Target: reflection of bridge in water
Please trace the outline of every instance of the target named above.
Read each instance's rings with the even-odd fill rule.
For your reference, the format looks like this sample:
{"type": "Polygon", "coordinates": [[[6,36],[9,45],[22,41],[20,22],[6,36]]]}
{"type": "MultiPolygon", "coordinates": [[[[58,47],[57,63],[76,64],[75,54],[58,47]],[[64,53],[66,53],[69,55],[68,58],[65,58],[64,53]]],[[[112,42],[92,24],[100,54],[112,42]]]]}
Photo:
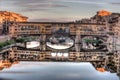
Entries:
{"type": "Polygon", "coordinates": [[[103,31],[105,32],[99,31],[100,30],[96,28],[98,26],[104,29],[106,29],[104,24],[76,24],[76,25],[72,23],[54,23],[54,25],[49,23],[44,23],[44,27],[42,23],[19,23],[18,27],[12,26],[11,29],[19,28],[20,31],[16,31],[16,34],[12,34],[12,35],[15,39],[17,35],[19,38],[34,37],[35,40],[29,40],[21,43],[19,41],[7,51],[7,49],[4,49],[4,51],[0,53],[1,57],[2,60],[8,59],[8,60],[12,58],[13,59],[21,61],[55,61],[74,62],[88,62],[92,63],[95,68],[102,71],[107,70],[113,72],[117,72],[115,73],[120,74],[120,55],[119,51],[116,50],[116,45],[115,40],[117,39],[115,34],[110,34],[104,30],[103,31]],[[62,43],[67,45],[70,44],[65,41],[67,40],[62,40],[60,36],[69,37],[71,41],[72,40],[74,44],[71,46],[65,49],[54,49],[54,48],[49,46],[46,44],[47,42],[51,43],[55,45],[62,43]],[[36,46],[34,45],[32,41],[37,41],[37,46],[36,46]],[[52,38],[50,37],[58,35],[55,37],[51,40],[52,38]],[[31,27],[29,27],[28,24],[33,26],[31,27]],[[66,27],[66,25],[68,26],[70,27],[66,27]],[[33,45],[35,46],[33,47],[32,47],[33,45]],[[29,48],[27,47],[30,46],[29,48]],[[26,25],[26,29],[25,27],[26,25]],[[39,43],[39,47],[38,45],[39,43]]]}
{"type": "Polygon", "coordinates": [[[118,75],[120,74],[119,70],[120,72],[119,59],[120,61],[120,56],[119,56],[116,54],[112,55],[114,54],[105,53],[101,52],[76,52],[62,53],[58,52],[58,53],[47,51],[49,52],[45,51],[43,52],[38,51],[22,50],[15,50],[16,47],[14,47],[14,51],[12,50],[9,51],[2,54],[1,53],[2,60],[9,60],[12,55],[13,58],[11,59],[22,61],[48,61],[57,62],[55,61],[60,62],[88,62],[92,63],[92,64],[96,69],[97,70],[102,72],[106,71],[110,71],[112,73],[117,73],[118,75]]]}

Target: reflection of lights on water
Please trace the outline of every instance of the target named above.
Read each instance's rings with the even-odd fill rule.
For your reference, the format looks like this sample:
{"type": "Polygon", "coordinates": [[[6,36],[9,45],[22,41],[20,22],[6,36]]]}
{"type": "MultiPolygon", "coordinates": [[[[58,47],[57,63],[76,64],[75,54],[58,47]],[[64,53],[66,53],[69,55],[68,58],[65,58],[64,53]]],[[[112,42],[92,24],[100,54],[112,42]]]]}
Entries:
{"type": "Polygon", "coordinates": [[[56,53],[51,53],[52,57],[55,57],[56,55],[56,53]]]}
{"type": "Polygon", "coordinates": [[[57,56],[60,57],[62,56],[62,53],[58,53],[57,56]]]}
{"type": "Polygon", "coordinates": [[[55,49],[67,49],[73,46],[74,42],[73,40],[68,37],[62,37],[58,38],[54,37],[52,37],[48,39],[50,40],[45,44],[49,47],[55,49]],[[60,41],[63,40],[62,42],[60,41]]]}
{"type": "Polygon", "coordinates": [[[107,71],[103,68],[97,68],[97,71],[102,72],[104,72],[107,71]]]}
{"type": "Polygon", "coordinates": [[[32,41],[30,42],[26,42],[26,48],[32,48],[40,46],[40,43],[37,41],[32,41]]]}
{"type": "Polygon", "coordinates": [[[59,57],[63,57],[61,56],[65,57],[68,57],[68,53],[51,53],[51,56],[54,57],[58,56],[59,57]]]}
{"type": "Polygon", "coordinates": [[[63,55],[64,57],[68,57],[68,53],[64,53],[63,55]]]}
{"type": "Polygon", "coordinates": [[[9,68],[14,64],[18,64],[19,62],[20,61],[15,61],[12,63],[8,60],[2,60],[4,61],[0,61],[0,70],[3,70],[5,68],[9,68]]]}
{"type": "Polygon", "coordinates": [[[0,66],[0,70],[3,70],[5,68],[2,66],[0,66]]]}

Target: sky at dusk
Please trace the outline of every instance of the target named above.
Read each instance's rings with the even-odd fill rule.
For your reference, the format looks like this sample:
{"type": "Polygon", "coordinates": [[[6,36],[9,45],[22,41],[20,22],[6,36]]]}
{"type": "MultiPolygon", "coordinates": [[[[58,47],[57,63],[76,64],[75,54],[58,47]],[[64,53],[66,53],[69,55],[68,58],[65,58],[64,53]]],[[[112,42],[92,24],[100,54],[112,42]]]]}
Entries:
{"type": "Polygon", "coordinates": [[[13,12],[16,12],[28,17],[29,17],[29,21],[71,21],[78,20],[82,18],[89,18],[95,15],[97,11],[102,10],[102,9],[107,10],[112,12],[116,12],[120,13],[120,0],[0,0],[0,10],[5,10],[13,12]]]}

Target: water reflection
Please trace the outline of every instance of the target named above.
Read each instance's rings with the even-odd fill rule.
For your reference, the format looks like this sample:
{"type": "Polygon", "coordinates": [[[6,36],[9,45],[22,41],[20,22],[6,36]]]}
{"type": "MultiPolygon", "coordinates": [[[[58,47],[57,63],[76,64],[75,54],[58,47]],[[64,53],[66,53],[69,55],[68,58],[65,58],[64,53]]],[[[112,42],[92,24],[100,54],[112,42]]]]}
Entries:
{"type": "Polygon", "coordinates": [[[114,73],[106,72],[108,71],[102,72],[98,71],[91,65],[93,64],[87,63],[79,63],[67,62],[69,63],[61,62],[20,62],[19,64],[15,65],[14,64],[11,68],[2,70],[0,73],[0,78],[3,80],[119,80],[119,77],[114,73]]]}
{"type": "Polygon", "coordinates": [[[60,36],[52,36],[52,38],[51,36],[49,40],[48,38],[48,41],[46,43],[47,46],[54,49],[67,49],[73,46],[74,45],[74,41],[68,37],[60,36]]]}
{"type": "Polygon", "coordinates": [[[20,62],[18,61],[10,62],[10,60],[0,60],[0,70],[3,70],[5,68],[10,68],[12,65],[17,64],[20,62]]]}

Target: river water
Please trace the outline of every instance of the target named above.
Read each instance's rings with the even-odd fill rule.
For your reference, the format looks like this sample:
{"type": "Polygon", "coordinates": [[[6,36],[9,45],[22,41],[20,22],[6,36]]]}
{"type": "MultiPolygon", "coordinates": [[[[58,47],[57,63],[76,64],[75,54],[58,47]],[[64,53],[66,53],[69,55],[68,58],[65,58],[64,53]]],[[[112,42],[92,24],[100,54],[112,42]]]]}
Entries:
{"type": "Polygon", "coordinates": [[[100,72],[95,69],[91,64],[86,62],[82,63],[65,62],[19,62],[21,63],[12,65],[12,67],[4,69],[5,70],[0,71],[0,80],[119,80],[119,77],[115,74],[117,73],[104,72],[100,72]]]}

